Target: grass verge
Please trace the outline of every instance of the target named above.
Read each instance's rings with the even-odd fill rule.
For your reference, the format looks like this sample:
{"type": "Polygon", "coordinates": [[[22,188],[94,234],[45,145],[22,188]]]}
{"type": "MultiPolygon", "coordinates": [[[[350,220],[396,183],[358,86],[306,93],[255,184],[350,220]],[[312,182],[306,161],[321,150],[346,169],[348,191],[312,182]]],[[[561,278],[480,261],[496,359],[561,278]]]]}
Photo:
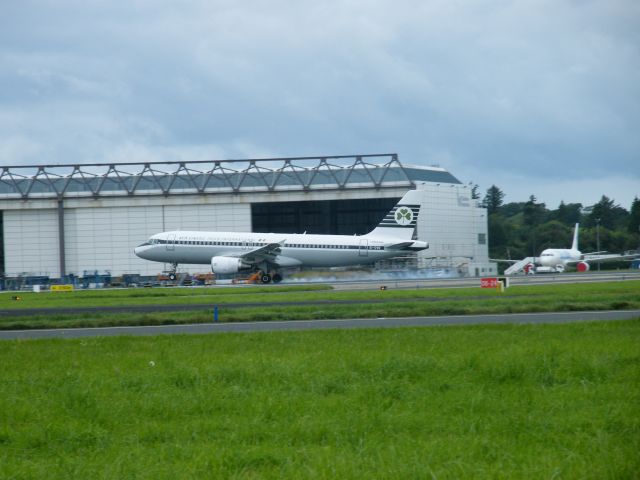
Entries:
{"type": "Polygon", "coordinates": [[[127,306],[157,304],[175,304],[213,302],[237,302],[240,297],[245,301],[261,302],[267,294],[285,297],[294,294],[332,290],[331,285],[276,286],[244,285],[234,287],[153,288],[107,289],[78,290],[67,292],[44,291],[39,293],[29,292],[0,292],[0,309],[48,308],[56,308],[90,306],[127,306]],[[16,296],[20,297],[19,302],[12,299],[16,296]]]}
{"type": "MultiPolygon", "coordinates": [[[[22,317],[13,317],[8,313],[0,317],[0,329],[47,328],[194,323],[204,323],[213,321],[213,304],[219,305],[219,320],[227,322],[284,320],[415,316],[514,313],[556,311],[583,311],[640,309],[640,281],[628,282],[542,286],[514,286],[504,294],[492,290],[488,291],[477,288],[453,289],[426,289],[355,292],[319,292],[251,293],[226,295],[221,293],[211,299],[211,305],[203,309],[181,312],[121,313],[101,312],[72,314],[68,313],[50,313],[45,315],[22,317]],[[270,305],[269,302],[295,301],[318,302],[311,305],[270,305]],[[352,304],[331,304],[330,301],[352,301],[352,304]],[[224,306],[232,302],[237,305],[233,308],[224,306]],[[368,303],[371,299],[381,303],[368,303]],[[237,307],[240,298],[243,304],[237,307]]],[[[193,297],[181,295],[188,306],[193,297]]],[[[202,302],[196,291],[196,298],[202,302]]]]}
{"type": "Polygon", "coordinates": [[[0,343],[0,478],[310,478],[636,478],[640,468],[640,349],[640,320],[559,325],[507,325],[183,336],[99,338],[72,340],[10,341],[0,343]]]}
{"type": "Polygon", "coordinates": [[[492,289],[481,289],[476,287],[460,288],[428,288],[355,291],[333,291],[331,285],[289,286],[273,286],[269,287],[245,286],[238,288],[219,288],[211,287],[176,289],[141,289],[91,290],[68,292],[44,292],[40,293],[26,292],[18,294],[20,301],[11,300],[17,294],[8,292],[0,292],[0,309],[51,308],[75,307],[198,304],[204,303],[221,304],[240,302],[258,304],[280,301],[346,300],[361,301],[380,299],[449,299],[454,297],[459,299],[529,297],[537,297],[543,299],[553,298],[564,301],[568,301],[597,299],[613,295],[631,294],[636,299],[640,294],[640,279],[631,281],[570,284],[540,285],[527,286],[521,285],[511,287],[504,294],[492,289]]]}

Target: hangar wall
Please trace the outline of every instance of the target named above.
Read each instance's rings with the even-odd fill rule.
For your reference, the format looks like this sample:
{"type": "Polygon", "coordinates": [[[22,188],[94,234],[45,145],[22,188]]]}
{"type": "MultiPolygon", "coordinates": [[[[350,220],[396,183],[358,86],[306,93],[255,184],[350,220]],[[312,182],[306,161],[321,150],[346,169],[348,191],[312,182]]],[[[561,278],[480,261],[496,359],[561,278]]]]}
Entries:
{"type": "Polygon", "coordinates": [[[474,276],[497,273],[496,264],[490,264],[488,255],[487,214],[485,208],[478,207],[476,200],[472,199],[470,187],[463,185],[422,182],[416,184],[417,190],[422,191],[422,206],[417,229],[418,239],[429,242],[429,249],[419,253],[420,267],[443,266],[459,268],[460,272],[474,276]]]}
{"type": "MultiPolygon", "coordinates": [[[[137,273],[144,275],[155,275],[170,266],[140,259],[133,254],[133,248],[147,240],[153,234],[167,230],[252,231],[251,200],[263,200],[302,201],[306,196],[292,193],[283,197],[212,196],[198,197],[139,199],[118,198],[107,201],[78,200],[66,202],[64,212],[66,274],[83,275],[84,271],[110,272],[114,275],[137,273]]],[[[417,182],[416,188],[424,192],[418,226],[418,238],[429,243],[430,248],[418,255],[418,267],[455,267],[462,274],[474,276],[496,273],[495,265],[489,263],[486,209],[478,208],[475,200],[470,198],[470,188],[464,185],[417,182]]],[[[60,260],[58,250],[58,221],[56,208],[32,208],[4,210],[5,271],[7,276],[36,275],[60,276],[60,260]]],[[[207,265],[180,265],[181,269],[192,273],[209,271],[207,265]]],[[[389,191],[385,195],[399,197],[408,189],[389,191]]],[[[349,196],[371,198],[371,193],[364,191],[349,196]]],[[[324,194],[324,201],[336,198],[335,194],[324,194]]],[[[322,197],[314,196],[314,201],[322,201],[322,197]]]]}
{"type": "MultiPolygon", "coordinates": [[[[493,272],[488,258],[486,213],[471,197],[471,189],[441,167],[402,166],[395,154],[346,157],[310,157],[274,159],[116,164],[4,167],[0,173],[0,203],[4,272],[5,276],[32,275],[60,276],[62,272],[83,275],[84,271],[110,272],[115,276],[127,273],[154,275],[168,267],[161,264],[142,260],[134,255],[133,248],[160,231],[179,230],[263,231],[280,225],[286,231],[308,229],[308,221],[315,222],[318,233],[335,230],[342,233],[355,226],[374,222],[380,205],[398,198],[414,187],[423,191],[423,209],[418,222],[419,238],[430,243],[430,249],[418,255],[418,267],[456,267],[460,274],[480,275],[493,272]],[[386,163],[372,164],[382,158],[386,163]]],[[[207,265],[181,265],[183,269],[195,273],[209,270],[207,265]]]]}
{"type": "MultiPolygon", "coordinates": [[[[152,234],[173,229],[188,230],[252,231],[251,218],[251,203],[366,199],[371,198],[400,198],[408,187],[388,187],[382,190],[374,189],[334,190],[240,193],[224,193],[211,195],[129,196],[115,195],[111,197],[95,198],[90,197],[65,199],[63,203],[64,212],[65,274],[83,275],[84,271],[110,272],[114,276],[130,273],[153,276],[170,266],[143,260],[134,255],[133,248],[147,240],[152,234]]],[[[27,201],[12,199],[0,199],[0,208],[3,214],[5,277],[15,277],[21,275],[45,275],[57,279],[60,275],[58,227],[58,200],[33,198],[27,201]]],[[[181,269],[192,273],[209,271],[207,265],[180,265],[181,269]]]]}
{"type": "MultiPolygon", "coordinates": [[[[147,240],[152,234],[168,230],[215,230],[250,231],[250,204],[214,204],[202,205],[184,204],[186,205],[110,207],[100,206],[80,208],[65,208],[64,217],[66,272],[81,276],[85,270],[103,272],[108,271],[115,275],[126,273],[139,273],[143,275],[154,275],[163,269],[162,264],[143,260],[133,255],[133,248],[147,240]]],[[[58,246],[58,224],[57,211],[53,209],[9,210],[4,212],[4,240],[6,256],[5,267],[7,277],[23,274],[60,277],[58,246]]],[[[192,271],[208,271],[208,267],[203,265],[191,266],[181,266],[192,271]]]]}
{"type": "Polygon", "coordinates": [[[35,209],[33,210],[4,210],[3,215],[3,234],[5,257],[5,271],[8,276],[12,276],[25,272],[37,275],[43,275],[56,274],[59,270],[58,233],[58,224],[57,213],[55,209],[35,209]]]}

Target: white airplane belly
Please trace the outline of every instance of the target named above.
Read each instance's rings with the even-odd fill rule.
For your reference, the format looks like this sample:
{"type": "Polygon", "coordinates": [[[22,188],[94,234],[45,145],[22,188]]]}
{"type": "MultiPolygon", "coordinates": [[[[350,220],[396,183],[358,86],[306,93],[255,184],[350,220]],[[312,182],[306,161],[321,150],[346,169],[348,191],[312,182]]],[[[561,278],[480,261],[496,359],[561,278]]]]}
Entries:
{"type": "Polygon", "coordinates": [[[329,267],[347,265],[354,265],[373,262],[394,255],[389,252],[377,251],[376,252],[368,251],[366,255],[362,255],[359,251],[354,249],[346,250],[338,250],[330,249],[326,250],[318,249],[314,250],[308,249],[286,249],[283,253],[283,257],[288,257],[296,260],[305,265],[313,267],[329,267]]]}
{"type": "MultiPolygon", "coordinates": [[[[211,262],[211,258],[222,254],[222,252],[218,251],[214,248],[207,248],[191,246],[181,246],[177,245],[174,249],[168,250],[162,246],[157,253],[157,261],[181,263],[194,264],[208,264],[211,262]]],[[[229,253],[228,248],[225,253],[229,253]]]]}

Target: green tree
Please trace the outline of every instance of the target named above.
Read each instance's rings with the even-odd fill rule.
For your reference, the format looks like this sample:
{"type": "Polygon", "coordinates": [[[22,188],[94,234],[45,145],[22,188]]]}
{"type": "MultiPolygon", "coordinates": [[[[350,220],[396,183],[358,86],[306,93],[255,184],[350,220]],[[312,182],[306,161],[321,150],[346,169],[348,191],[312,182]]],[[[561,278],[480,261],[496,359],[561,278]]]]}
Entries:
{"type": "Polygon", "coordinates": [[[612,230],[625,226],[627,223],[629,213],[623,208],[615,204],[614,200],[603,195],[598,203],[593,206],[587,218],[587,224],[591,226],[595,226],[599,224],[602,227],[612,230]]]}
{"type": "Polygon", "coordinates": [[[566,225],[556,220],[552,220],[541,225],[536,228],[535,234],[540,251],[546,248],[567,248],[571,245],[573,233],[573,228],[566,225]]]}
{"type": "Polygon", "coordinates": [[[479,186],[478,184],[473,184],[471,192],[471,198],[475,200],[476,200],[480,199],[479,186]]]}
{"type": "Polygon", "coordinates": [[[632,202],[630,212],[628,224],[628,231],[633,234],[640,233],[640,199],[636,196],[632,202]]]}
{"type": "Polygon", "coordinates": [[[533,195],[531,195],[528,202],[526,202],[524,207],[523,214],[523,220],[526,225],[533,227],[540,224],[543,220],[546,213],[546,207],[544,203],[537,203],[537,198],[533,195]]]}
{"type": "Polygon", "coordinates": [[[506,218],[510,218],[516,216],[524,211],[525,202],[511,202],[501,206],[500,209],[501,214],[505,216],[506,218]]]}
{"type": "Polygon", "coordinates": [[[489,247],[492,252],[496,253],[492,256],[502,256],[508,246],[509,238],[507,232],[506,220],[500,215],[495,214],[489,216],[488,220],[489,238],[489,247]]]}
{"type": "Polygon", "coordinates": [[[523,211],[523,222],[526,227],[527,241],[527,249],[533,257],[539,254],[538,249],[537,226],[542,223],[546,213],[545,203],[537,203],[537,198],[533,195],[531,195],[526,203],[525,203],[523,211]]]}
{"type": "Polygon", "coordinates": [[[556,220],[566,225],[571,226],[575,224],[580,222],[581,213],[582,207],[582,203],[575,203],[565,204],[564,201],[561,201],[558,209],[551,211],[551,219],[556,220]]]}
{"type": "Polygon", "coordinates": [[[488,189],[482,203],[482,204],[487,210],[489,214],[496,213],[503,202],[505,195],[497,186],[493,185],[488,189]]]}

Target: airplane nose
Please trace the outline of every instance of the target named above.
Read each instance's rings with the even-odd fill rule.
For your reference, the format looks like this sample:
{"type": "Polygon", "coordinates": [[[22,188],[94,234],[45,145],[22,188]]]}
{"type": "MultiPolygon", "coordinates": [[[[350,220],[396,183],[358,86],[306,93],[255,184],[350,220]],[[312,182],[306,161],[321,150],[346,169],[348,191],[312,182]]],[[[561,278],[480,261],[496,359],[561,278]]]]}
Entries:
{"type": "Polygon", "coordinates": [[[138,246],[134,248],[134,254],[139,257],[145,259],[146,259],[146,257],[145,253],[148,249],[149,245],[145,243],[138,246]]]}

